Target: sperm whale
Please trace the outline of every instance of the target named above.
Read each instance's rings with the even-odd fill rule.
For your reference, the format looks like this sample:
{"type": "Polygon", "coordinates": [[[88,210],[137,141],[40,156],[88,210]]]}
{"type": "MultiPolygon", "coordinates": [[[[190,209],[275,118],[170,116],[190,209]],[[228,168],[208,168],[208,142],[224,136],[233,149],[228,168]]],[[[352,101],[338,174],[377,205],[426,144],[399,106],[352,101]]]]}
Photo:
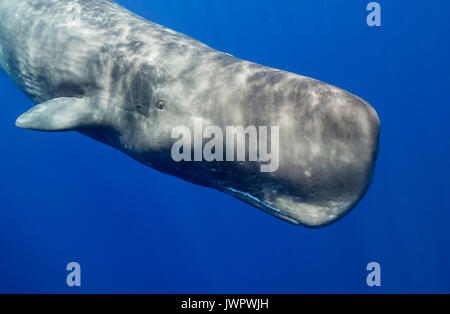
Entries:
{"type": "Polygon", "coordinates": [[[16,125],[21,128],[49,132],[76,131],[115,148],[147,166],[190,182],[227,193],[290,223],[311,227],[326,226],[340,219],[356,206],[368,190],[374,174],[379,144],[380,121],[375,110],[364,100],[337,87],[303,76],[246,61],[216,50],[192,38],[149,21],[108,0],[0,0],[0,67],[36,105],[17,119],[16,125]],[[209,151],[209,155],[189,158],[188,152],[209,151]],[[221,159],[219,152],[229,152],[232,160],[221,159]]]}

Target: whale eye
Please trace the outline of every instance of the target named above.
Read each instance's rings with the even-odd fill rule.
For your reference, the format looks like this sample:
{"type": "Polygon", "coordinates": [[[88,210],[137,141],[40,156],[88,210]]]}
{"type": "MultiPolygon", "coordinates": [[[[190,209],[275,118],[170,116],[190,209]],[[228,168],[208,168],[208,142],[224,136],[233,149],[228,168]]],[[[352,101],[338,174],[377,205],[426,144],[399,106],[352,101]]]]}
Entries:
{"type": "Polygon", "coordinates": [[[162,110],[163,109],[165,108],[166,104],[167,103],[163,100],[158,100],[156,104],[156,106],[157,108],[162,110]]]}

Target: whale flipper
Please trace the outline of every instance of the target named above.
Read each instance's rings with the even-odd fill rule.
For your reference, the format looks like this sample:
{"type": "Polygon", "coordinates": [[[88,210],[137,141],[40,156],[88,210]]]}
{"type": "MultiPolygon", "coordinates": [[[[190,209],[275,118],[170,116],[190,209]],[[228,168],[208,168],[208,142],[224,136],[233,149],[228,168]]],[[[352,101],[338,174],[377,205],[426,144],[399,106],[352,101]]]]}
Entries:
{"type": "Polygon", "coordinates": [[[89,106],[84,98],[56,98],[37,105],[19,117],[16,121],[16,126],[21,128],[33,130],[52,132],[56,132],[71,131],[93,127],[99,124],[99,120],[90,106],[89,106]]]}

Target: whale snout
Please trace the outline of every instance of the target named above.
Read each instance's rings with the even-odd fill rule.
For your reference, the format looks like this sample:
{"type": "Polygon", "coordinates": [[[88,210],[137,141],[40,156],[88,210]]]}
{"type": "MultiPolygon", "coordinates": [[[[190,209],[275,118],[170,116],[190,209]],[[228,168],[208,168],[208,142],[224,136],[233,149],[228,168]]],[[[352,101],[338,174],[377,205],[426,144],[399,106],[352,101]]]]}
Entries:
{"type": "Polygon", "coordinates": [[[284,182],[290,182],[289,193],[272,197],[272,205],[300,224],[315,228],[327,226],[347,215],[359,202],[368,190],[373,178],[379,147],[380,120],[374,108],[366,101],[348,92],[334,86],[311,79],[293,77],[285,86],[283,97],[278,97],[286,102],[279,109],[280,123],[284,130],[285,137],[280,138],[280,170],[278,174],[284,182]]]}

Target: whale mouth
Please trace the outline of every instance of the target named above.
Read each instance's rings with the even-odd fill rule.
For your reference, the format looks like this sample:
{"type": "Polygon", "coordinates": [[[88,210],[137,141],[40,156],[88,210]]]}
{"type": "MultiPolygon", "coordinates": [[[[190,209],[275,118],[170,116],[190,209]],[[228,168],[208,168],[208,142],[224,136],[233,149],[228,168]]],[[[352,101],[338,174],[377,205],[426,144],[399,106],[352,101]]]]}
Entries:
{"type": "Polygon", "coordinates": [[[294,225],[301,225],[300,222],[283,211],[272,206],[263,201],[256,197],[248,193],[240,191],[230,187],[225,189],[228,193],[241,200],[247,203],[249,203],[280,219],[290,223],[294,225]]]}

